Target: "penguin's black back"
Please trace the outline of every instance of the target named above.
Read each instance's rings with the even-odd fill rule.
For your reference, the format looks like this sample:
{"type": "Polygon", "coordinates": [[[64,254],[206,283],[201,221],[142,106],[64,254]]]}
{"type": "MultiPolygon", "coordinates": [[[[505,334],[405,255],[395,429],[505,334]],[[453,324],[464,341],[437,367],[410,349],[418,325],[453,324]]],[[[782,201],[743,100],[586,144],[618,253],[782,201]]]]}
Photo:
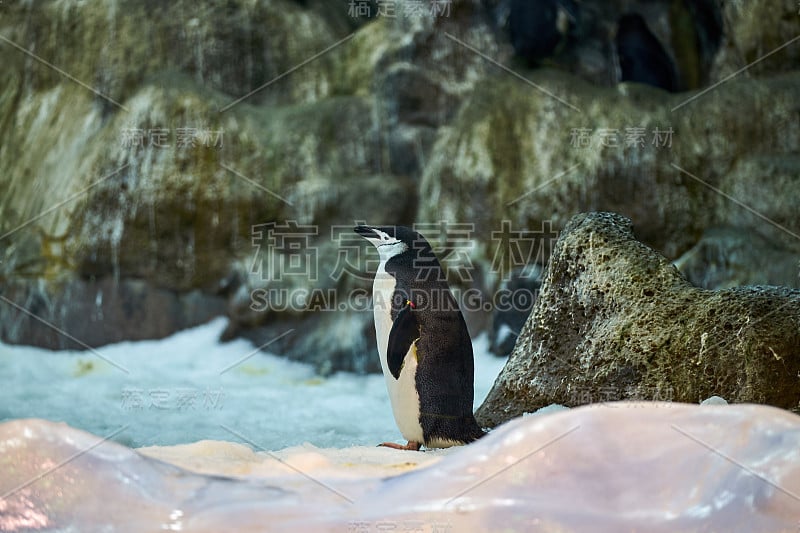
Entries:
{"type": "Polygon", "coordinates": [[[484,435],[473,416],[474,383],[474,364],[471,338],[457,302],[450,291],[439,262],[427,242],[421,236],[409,250],[388,260],[385,267],[387,272],[396,278],[396,284],[392,302],[392,320],[396,320],[397,315],[410,299],[414,305],[413,311],[420,330],[420,337],[417,343],[417,357],[416,386],[420,401],[420,422],[426,444],[435,438],[469,443],[484,435]]]}
{"type": "Polygon", "coordinates": [[[620,65],[621,75],[620,81],[628,81],[642,83],[661,88],[671,92],[678,91],[677,75],[675,65],[656,36],[651,32],[643,18],[639,14],[631,13],[622,16],[619,20],[616,38],[616,47],[620,65]]]}

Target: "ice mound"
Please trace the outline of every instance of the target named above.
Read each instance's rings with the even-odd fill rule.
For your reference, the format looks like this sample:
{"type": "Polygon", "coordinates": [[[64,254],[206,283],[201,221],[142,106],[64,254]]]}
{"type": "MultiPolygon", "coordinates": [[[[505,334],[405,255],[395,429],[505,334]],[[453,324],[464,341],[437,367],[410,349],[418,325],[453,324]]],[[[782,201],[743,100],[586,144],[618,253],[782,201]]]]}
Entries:
{"type": "Polygon", "coordinates": [[[442,452],[424,453],[360,447],[327,451],[306,445],[275,452],[255,452],[240,444],[207,441],[183,446],[144,449],[141,453],[64,425],[38,420],[17,420],[0,425],[0,531],[46,530],[93,531],[382,531],[649,531],[796,531],[800,522],[800,417],[779,409],[751,404],[721,407],[658,403],[609,403],[513,420],[470,446],[442,452]],[[164,462],[175,462],[193,471],[164,462]]]}

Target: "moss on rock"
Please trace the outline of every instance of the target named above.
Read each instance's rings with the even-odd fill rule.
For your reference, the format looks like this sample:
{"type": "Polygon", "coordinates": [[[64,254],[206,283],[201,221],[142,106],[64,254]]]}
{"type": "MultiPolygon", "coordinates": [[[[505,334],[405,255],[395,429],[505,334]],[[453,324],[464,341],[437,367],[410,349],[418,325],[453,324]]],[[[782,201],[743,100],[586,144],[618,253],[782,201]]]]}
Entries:
{"type": "Polygon", "coordinates": [[[630,220],[610,212],[575,215],[565,229],[556,246],[533,311],[506,366],[476,416],[487,427],[553,403],[571,406],[595,402],[635,399],[656,399],[696,403],[715,394],[734,402],[765,403],[789,409],[798,408],[800,398],[800,291],[781,287],[752,286],[716,291],[701,290],[689,284],[666,258],[635,239],[630,220]]]}

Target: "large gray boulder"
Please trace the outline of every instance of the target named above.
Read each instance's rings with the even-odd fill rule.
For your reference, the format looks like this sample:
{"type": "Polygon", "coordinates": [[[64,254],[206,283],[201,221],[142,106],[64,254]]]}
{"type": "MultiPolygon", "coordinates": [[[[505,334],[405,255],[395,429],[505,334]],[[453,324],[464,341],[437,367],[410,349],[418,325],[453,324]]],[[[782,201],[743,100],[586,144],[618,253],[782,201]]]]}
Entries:
{"type": "Polygon", "coordinates": [[[698,402],[715,394],[734,402],[764,403],[789,409],[797,408],[800,398],[800,290],[778,287],[756,286],[710,291],[692,286],[668,260],[636,239],[630,220],[613,213],[592,213],[576,215],[563,231],[553,253],[536,305],[520,336],[512,356],[476,416],[484,426],[494,426],[509,419],[553,403],[574,406],[587,403],[630,399],[698,402]]]}

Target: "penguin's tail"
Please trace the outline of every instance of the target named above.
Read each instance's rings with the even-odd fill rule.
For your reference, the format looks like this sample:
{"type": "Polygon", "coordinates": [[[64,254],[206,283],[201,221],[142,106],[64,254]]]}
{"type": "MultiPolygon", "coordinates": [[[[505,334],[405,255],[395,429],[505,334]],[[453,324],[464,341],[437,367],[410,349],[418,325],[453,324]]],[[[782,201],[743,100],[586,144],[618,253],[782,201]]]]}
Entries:
{"type": "Polygon", "coordinates": [[[486,435],[486,431],[483,430],[478,424],[474,417],[475,416],[470,416],[467,422],[467,426],[465,429],[466,434],[464,440],[465,444],[472,442],[486,435]]]}

